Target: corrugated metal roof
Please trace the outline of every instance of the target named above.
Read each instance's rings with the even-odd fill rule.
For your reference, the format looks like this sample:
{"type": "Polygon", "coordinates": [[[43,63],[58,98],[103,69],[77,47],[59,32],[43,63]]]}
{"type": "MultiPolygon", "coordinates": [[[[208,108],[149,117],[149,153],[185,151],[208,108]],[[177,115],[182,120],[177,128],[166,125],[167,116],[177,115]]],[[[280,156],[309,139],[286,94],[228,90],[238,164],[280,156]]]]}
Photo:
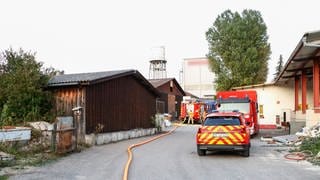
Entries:
{"type": "Polygon", "coordinates": [[[317,58],[320,58],[320,31],[315,31],[313,32],[309,32],[304,34],[302,38],[298,43],[298,44],[294,50],[291,55],[280,74],[279,75],[276,80],[275,83],[282,83],[288,81],[288,79],[293,78],[300,75],[302,71],[305,71],[307,75],[313,75],[313,60],[317,58]]]}
{"type": "Polygon", "coordinates": [[[48,86],[64,86],[82,84],[89,83],[93,81],[96,81],[101,79],[108,78],[125,74],[135,71],[136,70],[116,70],[118,71],[114,71],[96,72],[87,73],[69,74],[59,75],[55,76],[49,80],[48,86]]]}
{"type": "Polygon", "coordinates": [[[49,80],[48,85],[48,87],[60,87],[64,86],[81,85],[89,85],[106,81],[126,76],[131,75],[134,77],[143,85],[154,94],[159,97],[160,95],[159,91],[155,88],[153,86],[139,71],[130,69],[131,70],[123,70],[111,71],[99,72],[85,73],[71,74],[59,75],[55,76],[49,80]]]}

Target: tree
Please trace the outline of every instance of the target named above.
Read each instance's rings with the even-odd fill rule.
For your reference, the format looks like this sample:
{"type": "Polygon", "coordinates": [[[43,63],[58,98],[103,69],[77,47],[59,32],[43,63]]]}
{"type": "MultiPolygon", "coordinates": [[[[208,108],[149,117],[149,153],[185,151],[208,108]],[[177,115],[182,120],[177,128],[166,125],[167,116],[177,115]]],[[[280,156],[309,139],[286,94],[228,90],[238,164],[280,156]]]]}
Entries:
{"type": "Polygon", "coordinates": [[[237,12],[233,13],[229,9],[217,17],[213,25],[206,33],[206,38],[209,44],[209,52],[207,56],[209,60],[211,69],[215,73],[216,77],[215,81],[217,90],[228,90],[233,87],[259,83],[263,83],[267,80],[268,66],[268,61],[270,54],[270,46],[268,42],[268,37],[266,32],[267,28],[263,20],[259,11],[251,10],[244,10],[241,15],[237,12]]]}
{"type": "Polygon", "coordinates": [[[50,77],[43,72],[52,72],[54,69],[44,69],[42,63],[35,60],[35,53],[25,52],[21,49],[17,52],[11,49],[10,49],[3,52],[0,56],[0,115],[2,125],[15,125],[22,122],[40,120],[50,120],[48,119],[52,106],[53,98],[50,92],[46,91],[43,89],[47,84],[50,77]]]}
{"type": "Polygon", "coordinates": [[[274,75],[274,82],[280,74],[282,70],[283,66],[283,59],[282,55],[280,55],[279,60],[276,67],[276,73],[274,75]]]}

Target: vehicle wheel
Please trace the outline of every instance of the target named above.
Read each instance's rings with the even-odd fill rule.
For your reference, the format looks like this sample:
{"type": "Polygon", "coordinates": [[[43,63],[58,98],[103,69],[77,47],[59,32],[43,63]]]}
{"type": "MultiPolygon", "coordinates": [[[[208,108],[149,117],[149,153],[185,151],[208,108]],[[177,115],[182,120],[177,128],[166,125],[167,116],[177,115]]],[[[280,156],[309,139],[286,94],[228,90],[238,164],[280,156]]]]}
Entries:
{"type": "Polygon", "coordinates": [[[249,157],[250,155],[250,150],[249,146],[247,147],[246,148],[242,153],[243,156],[245,157],[249,157]]]}
{"type": "Polygon", "coordinates": [[[204,156],[206,154],[206,150],[200,149],[198,146],[197,148],[197,152],[199,156],[204,156]]]}

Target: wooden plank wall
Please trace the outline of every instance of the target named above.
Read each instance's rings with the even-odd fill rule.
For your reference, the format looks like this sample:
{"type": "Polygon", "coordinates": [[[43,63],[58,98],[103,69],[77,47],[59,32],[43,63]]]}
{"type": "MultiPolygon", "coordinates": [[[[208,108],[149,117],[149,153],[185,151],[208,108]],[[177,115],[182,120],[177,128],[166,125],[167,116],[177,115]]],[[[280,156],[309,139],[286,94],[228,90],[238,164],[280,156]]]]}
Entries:
{"type": "Polygon", "coordinates": [[[100,83],[91,85],[87,87],[86,96],[86,134],[96,132],[98,126],[103,127],[99,129],[99,132],[110,132],[140,128],[148,128],[152,127],[151,121],[151,117],[155,115],[156,111],[156,96],[153,94],[133,76],[127,76],[100,83]]]}
{"type": "Polygon", "coordinates": [[[84,142],[85,140],[85,123],[86,119],[85,110],[85,87],[79,86],[69,86],[67,87],[61,87],[53,89],[54,94],[55,98],[55,107],[56,115],[59,116],[71,116],[76,119],[74,119],[77,127],[78,143],[80,142],[84,142]],[[81,112],[81,113],[75,116],[73,111],[72,110],[73,108],[81,106],[82,107],[81,112]]]}
{"type": "Polygon", "coordinates": [[[84,92],[84,88],[74,87],[66,87],[64,88],[55,89],[54,91],[55,101],[55,109],[57,116],[73,116],[73,112],[72,109],[78,106],[85,107],[85,101],[84,92]]]}

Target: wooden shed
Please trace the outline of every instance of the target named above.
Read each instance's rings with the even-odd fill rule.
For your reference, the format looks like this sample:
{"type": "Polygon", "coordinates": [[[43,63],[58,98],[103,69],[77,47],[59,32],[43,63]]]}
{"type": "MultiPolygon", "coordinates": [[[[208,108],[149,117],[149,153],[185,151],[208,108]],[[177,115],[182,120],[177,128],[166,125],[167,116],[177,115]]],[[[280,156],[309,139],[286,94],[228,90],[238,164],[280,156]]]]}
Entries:
{"type": "Polygon", "coordinates": [[[111,132],[141,128],[148,128],[152,127],[151,119],[156,113],[156,100],[159,96],[159,92],[136,70],[121,70],[117,71],[112,71],[88,73],[75,74],[57,75],[50,80],[48,86],[54,93],[56,101],[56,109],[57,115],[69,116],[73,115],[73,109],[81,109],[81,119],[78,125],[79,128],[78,133],[82,138],[86,134],[93,133],[99,131],[99,133],[111,132]]]}
{"type": "Polygon", "coordinates": [[[184,91],[176,80],[175,78],[167,78],[163,79],[149,79],[149,82],[159,91],[161,95],[160,100],[165,103],[164,104],[164,108],[162,109],[165,111],[160,113],[168,113],[172,115],[172,116],[176,118],[178,117],[180,113],[181,101],[183,100],[183,96],[185,96],[185,92],[184,91]]]}

